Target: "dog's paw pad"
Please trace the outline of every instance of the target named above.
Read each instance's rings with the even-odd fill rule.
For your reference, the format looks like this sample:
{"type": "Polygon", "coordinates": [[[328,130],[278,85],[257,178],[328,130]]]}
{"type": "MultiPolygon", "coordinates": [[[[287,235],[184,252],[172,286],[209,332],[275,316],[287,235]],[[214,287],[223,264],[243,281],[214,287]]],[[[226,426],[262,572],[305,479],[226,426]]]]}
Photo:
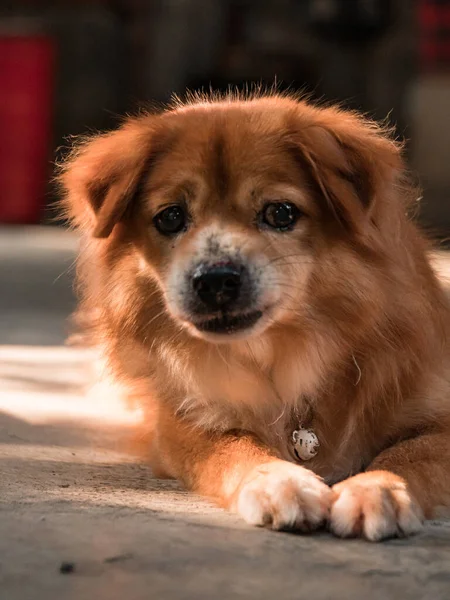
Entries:
{"type": "Polygon", "coordinates": [[[409,493],[405,483],[402,479],[389,473],[384,478],[382,472],[366,473],[353,477],[338,484],[333,487],[334,497],[331,509],[330,522],[330,530],[339,537],[363,537],[371,541],[378,541],[391,537],[402,537],[419,532],[422,527],[422,512],[409,493]]]}
{"type": "Polygon", "coordinates": [[[255,468],[241,485],[238,491],[234,507],[236,511],[250,524],[260,526],[269,526],[277,530],[293,530],[309,531],[318,528],[328,517],[332,494],[330,488],[310,471],[302,467],[283,461],[275,461],[255,468]]]}

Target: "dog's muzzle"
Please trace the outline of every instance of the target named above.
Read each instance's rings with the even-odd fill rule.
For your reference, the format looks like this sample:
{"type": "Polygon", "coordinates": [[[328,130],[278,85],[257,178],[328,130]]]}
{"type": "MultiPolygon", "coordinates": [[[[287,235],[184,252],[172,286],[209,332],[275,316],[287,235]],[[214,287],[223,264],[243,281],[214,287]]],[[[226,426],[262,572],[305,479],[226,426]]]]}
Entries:
{"type": "Polygon", "coordinates": [[[249,274],[244,266],[231,262],[219,262],[212,264],[202,264],[196,267],[191,277],[191,313],[193,317],[192,322],[198,330],[206,333],[231,334],[247,329],[254,325],[262,315],[261,311],[253,309],[252,305],[253,289],[249,274]]]}

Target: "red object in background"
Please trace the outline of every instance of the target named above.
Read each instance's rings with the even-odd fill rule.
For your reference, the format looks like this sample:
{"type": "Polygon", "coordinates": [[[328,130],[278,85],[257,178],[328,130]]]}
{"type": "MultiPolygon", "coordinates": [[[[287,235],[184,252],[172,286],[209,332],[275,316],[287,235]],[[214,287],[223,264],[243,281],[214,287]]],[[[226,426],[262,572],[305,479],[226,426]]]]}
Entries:
{"type": "Polygon", "coordinates": [[[0,223],[34,223],[38,222],[44,204],[49,166],[49,155],[51,139],[52,97],[55,55],[53,42],[50,38],[40,35],[0,37],[0,223]]]}
{"type": "Polygon", "coordinates": [[[450,0],[420,0],[418,7],[418,13],[420,60],[422,69],[429,72],[450,72],[450,0]]]}

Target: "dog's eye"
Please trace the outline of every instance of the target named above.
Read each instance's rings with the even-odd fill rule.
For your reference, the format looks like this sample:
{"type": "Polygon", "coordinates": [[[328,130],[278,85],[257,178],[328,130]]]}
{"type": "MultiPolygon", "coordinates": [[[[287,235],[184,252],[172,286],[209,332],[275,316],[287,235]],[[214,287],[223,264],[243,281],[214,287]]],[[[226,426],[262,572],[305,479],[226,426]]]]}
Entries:
{"type": "Polygon", "coordinates": [[[159,232],[165,235],[171,235],[181,232],[186,226],[187,218],[184,209],[178,205],[172,205],[159,212],[153,219],[155,226],[159,232]]]}
{"type": "Polygon", "coordinates": [[[300,211],[294,204],[286,202],[281,203],[270,203],[265,206],[262,212],[262,218],[263,222],[273,228],[275,228],[281,231],[285,231],[290,229],[294,226],[300,215],[300,211]]]}

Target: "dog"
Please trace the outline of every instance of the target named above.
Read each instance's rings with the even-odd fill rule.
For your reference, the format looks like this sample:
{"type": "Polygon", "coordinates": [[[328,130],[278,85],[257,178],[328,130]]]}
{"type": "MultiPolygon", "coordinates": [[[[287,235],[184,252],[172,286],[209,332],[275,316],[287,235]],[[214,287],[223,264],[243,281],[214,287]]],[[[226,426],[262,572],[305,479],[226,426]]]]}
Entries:
{"type": "Polygon", "coordinates": [[[64,212],[83,236],[78,268],[80,310],[94,344],[103,350],[113,380],[153,416],[151,462],[156,476],[178,478],[186,487],[241,515],[250,524],[281,530],[311,531],[326,524],[337,537],[359,536],[373,541],[419,532],[424,519],[442,513],[450,504],[450,424],[449,311],[445,295],[427,259],[429,246],[411,215],[418,195],[404,165],[401,146],[386,127],[335,106],[319,106],[297,97],[275,94],[195,96],[157,112],[127,118],[117,130],[83,140],[65,161],[60,173],[64,212]]]}

